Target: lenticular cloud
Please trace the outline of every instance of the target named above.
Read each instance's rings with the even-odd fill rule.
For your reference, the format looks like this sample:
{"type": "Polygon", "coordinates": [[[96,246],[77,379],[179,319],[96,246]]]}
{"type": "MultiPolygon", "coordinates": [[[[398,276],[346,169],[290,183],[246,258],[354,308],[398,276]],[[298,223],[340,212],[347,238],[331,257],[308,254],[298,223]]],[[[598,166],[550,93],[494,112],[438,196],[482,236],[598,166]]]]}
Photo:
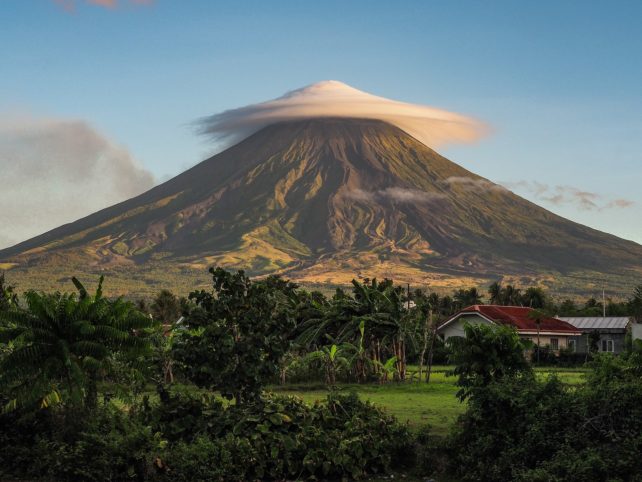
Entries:
{"type": "Polygon", "coordinates": [[[430,147],[435,147],[455,143],[470,143],[482,137],[487,131],[486,126],[477,120],[462,115],[431,107],[395,101],[363,92],[338,81],[323,81],[287,93],[282,97],[269,101],[223,112],[200,120],[198,123],[201,133],[208,135],[217,141],[230,144],[239,141],[266,126],[277,122],[318,117],[342,117],[376,119],[391,123],[430,147]]]}

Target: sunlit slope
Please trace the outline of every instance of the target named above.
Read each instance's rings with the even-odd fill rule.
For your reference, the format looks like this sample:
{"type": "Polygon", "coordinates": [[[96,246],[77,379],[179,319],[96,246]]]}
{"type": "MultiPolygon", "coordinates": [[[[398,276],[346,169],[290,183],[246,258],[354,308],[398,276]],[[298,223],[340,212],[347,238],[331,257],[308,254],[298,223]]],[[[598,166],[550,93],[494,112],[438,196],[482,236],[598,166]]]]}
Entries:
{"type": "Polygon", "coordinates": [[[386,276],[416,281],[452,283],[459,278],[472,282],[503,275],[541,277],[554,281],[557,275],[574,277],[574,273],[611,273],[624,280],[641,274],[642,246],[563,219],[456,165],[394,126],[375,120],[321,118],[272,125],[144,194],[0,252],[0,261],[17,273],[26,268],[56,270],[64,277],[70,267],[90,272],[136,273],[141,283],[155,282],[139,273],[177,272],[192,273],[213,264],[246,269],[255,274],[282,272],[295,279],[313,282],[344,283],[356,274],[386,276]]]}

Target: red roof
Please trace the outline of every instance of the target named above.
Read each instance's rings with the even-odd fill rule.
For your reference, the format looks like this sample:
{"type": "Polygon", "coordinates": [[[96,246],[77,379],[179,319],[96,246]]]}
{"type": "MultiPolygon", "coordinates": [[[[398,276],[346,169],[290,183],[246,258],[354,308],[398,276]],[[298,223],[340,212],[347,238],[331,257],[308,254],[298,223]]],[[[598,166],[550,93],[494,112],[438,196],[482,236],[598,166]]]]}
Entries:
{"type": "MultiPolygon", "coordinates": [[[[460,311],[453,319],[463,314],[476,312],[497,323],[514,327],[519,332],[536,332],[538,329],[536,319],[528,315],[535,310],[528,307],[505,306],[493,305],[472,305],[460,311]]],[[[552,332],[571,335],[580,335],[581,333],[572,325],[564,321],[551,317],[545,317],[540,319],[540,324],[539,328],[540,332],[552,332]]]]}

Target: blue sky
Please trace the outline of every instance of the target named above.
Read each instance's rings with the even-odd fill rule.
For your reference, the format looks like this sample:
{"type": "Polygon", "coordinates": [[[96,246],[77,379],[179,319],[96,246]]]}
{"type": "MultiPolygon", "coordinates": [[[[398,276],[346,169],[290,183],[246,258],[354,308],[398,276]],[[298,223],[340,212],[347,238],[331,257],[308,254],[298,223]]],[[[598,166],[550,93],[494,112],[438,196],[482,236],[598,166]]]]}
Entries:
{"type": "MultiPolygon", "coordinates": [[[[16,118],[84,121],[111,147],[122,146],[132,158],[161,181],[204,159],[215,147],[195,134],[191,122],[205,115],[278,97],[287,91],[325,79],[336,79],[373,94],[403,101],[440,107],[479,118],[491,126],[491,135],[473,145],[451,146],[440,150],[444,155],[492,181],[510,183],[516,192],[565,217],[642,243],[642,1],[541,1],[537,2],[493,1],[323,1],[236,1],[232,2],[160,0],[144,2],[120,0],[114,9],[92,4],[86,0],[4,0],[0,6],[0,127],[16,118]],[[588,209],[579,193],[587,193],[596,206],[588,209]]],[[[7,234],[9,220],[0,221],[0,245],[17,241],[7,234]]],[[[18,196],[31,196],[29,183],[9,201],[21,208],[18,196]]],[[[11,143],[12,130],[0,136],[0,163],[3,143],[11,143]]],[[[99,197],[87,206],[99,207],[113,197],[99,197]]],[[[39,232],[54,226],[34,227],[39,232]]]]}

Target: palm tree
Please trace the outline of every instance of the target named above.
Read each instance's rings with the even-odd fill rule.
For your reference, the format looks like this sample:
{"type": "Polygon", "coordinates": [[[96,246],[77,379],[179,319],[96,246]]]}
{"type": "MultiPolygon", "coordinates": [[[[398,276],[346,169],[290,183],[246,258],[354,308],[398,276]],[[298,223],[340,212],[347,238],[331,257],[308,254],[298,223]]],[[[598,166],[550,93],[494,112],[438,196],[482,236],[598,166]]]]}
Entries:
{"type": "Polygon", "coordinates": [[[32,291],[25,294],[26,309],[14,309],[0,314],[3,325],[0,329],[0,341],[10,345],[9,353],[0,361],[0,387],[8,390],[12,397],[8,409],[20,406],[34,406],[45,407],[60,402],[90,408],[96,407],[98,378],[108,372],[112,361],[117,354],[129,358],[147,353],[149,349],[149,343],[143,335],[152,323],[151,319],[137,311],[132,304],[119,299],[111,301],[102,296],[102,276],[95,294],[91,296],[77,279],[72,279],[78,290],[78,294],[45,294],[32,291]]]}
{"type": "Polygon", "coordinates": [[[549,315],[540,309],[533,309],[528,315],[528,317],[534,320],[536,324],[537,328],[537,351],[536,360],[539,365],[540,359],[540,338],[541,324],[542,320],[546,318],[549,315]]]}
{"type": "Polygon", "coordinates": [[[489,287],[488,292],[490,299],[489,301],[491,305],[497,305],[501,304],[501,300],[502,288],[500,283],[501,282],[497,281],[492,283],[489,287]]]}
{"type": "Polygon", "coordinates": [[[500,298],[502,305],[516,306],[521,304],[521,290],[511,285],[506,285],[502,290],[500,298]]]}
{"type": "Polygon", "coordinates": [[[522,297],[524,305],[532,308],[539,309],[544,308],[546,301],[546,296],[542,288],[538,287],[528,287],[522,297]]]}
{"type": "Polygon", "coordinates": [[[459,310],[468,306],[480,304],[482,297],[477,288],[474,287],[469,289],[460,289],[455,292],[453,297],[456,305],[459,310]]]}

